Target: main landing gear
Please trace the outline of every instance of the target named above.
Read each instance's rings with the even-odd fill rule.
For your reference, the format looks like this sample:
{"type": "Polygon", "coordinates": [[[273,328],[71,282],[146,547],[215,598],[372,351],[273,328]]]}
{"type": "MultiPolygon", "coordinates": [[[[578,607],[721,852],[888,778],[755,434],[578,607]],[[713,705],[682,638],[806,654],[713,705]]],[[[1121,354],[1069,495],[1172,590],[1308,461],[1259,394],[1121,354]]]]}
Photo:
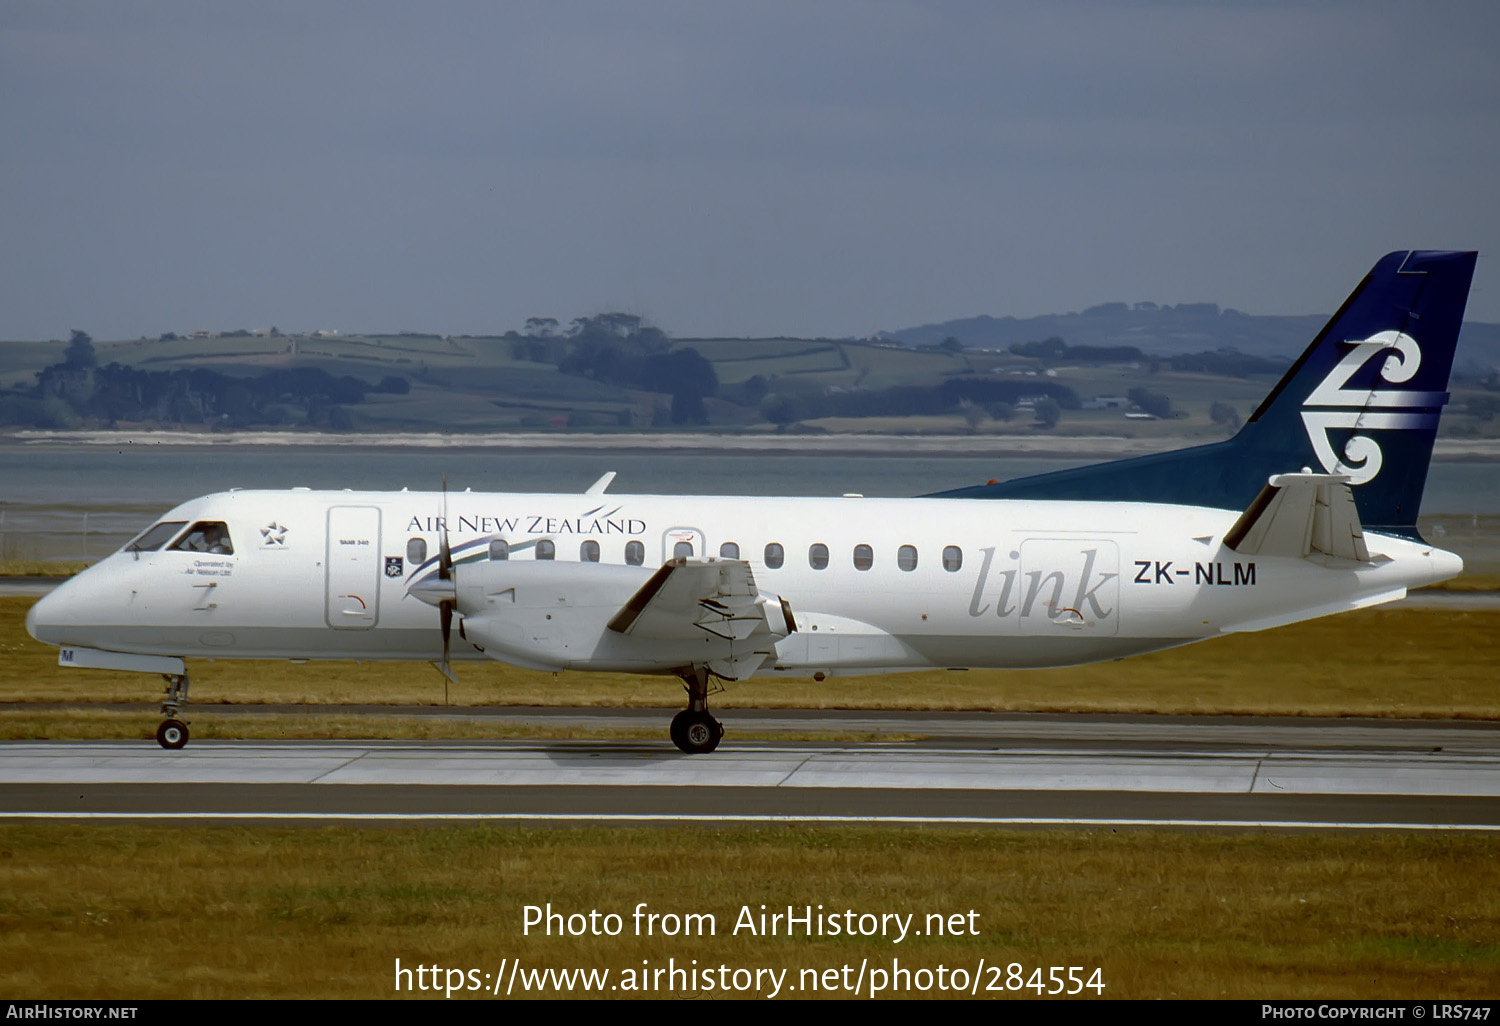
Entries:
{"type": "Polygon", "coordinates": [[[705,754],[715,750],[724,734],[723,725],[707,711],[707,698],[710,675],[706,667],[695,667],[680,672],[688,697],[688,707],[676,715],[671,722],[670,735],[673,743],[686,754],[705,754]]]}
{"type": "Polygon", "coordinates": [[[161,712],[165,718],[156,731],[156,738],[161,747],[168,749],[180,749],[186,745],[190,736],[189,730],[186,722],[178,718],[180,706],[188,701],[189,679],[186,674],[163,674],[163,678],[167,681],[166,696],[161,705],[161,712]]]}

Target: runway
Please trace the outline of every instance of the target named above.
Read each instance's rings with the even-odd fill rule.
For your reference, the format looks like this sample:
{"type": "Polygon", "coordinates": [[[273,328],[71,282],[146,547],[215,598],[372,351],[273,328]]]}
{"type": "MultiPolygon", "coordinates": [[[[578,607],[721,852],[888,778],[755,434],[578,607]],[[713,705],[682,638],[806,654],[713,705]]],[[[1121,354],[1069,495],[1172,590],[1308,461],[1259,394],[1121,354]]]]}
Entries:
{"type": "MultiPolygon", "coordinates": [[[[13,742],[0,745],[0,818],[396,823],[483,820],[567,823],[841,822],[1057,827],[1268,829],[1500,830],[1500,731],[1493,724],[1355,720],[739,711],[723,712],[731,736],[709,756],[683,756],[663,741],[325,742],[195,742],[179,752],[164,751],[148,742],[13,742]],[[751,732],[759,721],[788,729],[856,730],[924,736],[919,742],[826,743],[733,742],[734,731],[751,732]]],[[[508,717],[553,723],[636,724],[657,710],[511,710],[508,717]]]]}

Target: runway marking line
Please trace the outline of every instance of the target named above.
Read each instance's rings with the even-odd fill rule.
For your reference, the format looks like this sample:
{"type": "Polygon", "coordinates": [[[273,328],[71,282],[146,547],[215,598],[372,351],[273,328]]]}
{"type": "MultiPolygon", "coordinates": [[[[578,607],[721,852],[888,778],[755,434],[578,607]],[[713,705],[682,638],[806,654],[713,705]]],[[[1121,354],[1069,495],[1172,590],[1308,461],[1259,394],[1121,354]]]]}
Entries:
{"type": "Polygon", "coordinates": [[[123,812],[0,811],[0,819],[200,820],[318,820],[419,822],[426,821],[464,822],[485,821],[663,822],[822,823],[920,825],[1174,827],[1340,830],[1404,830],[1500,832],[1500,824],[1464,823],[1286,821],[1250,820],[1071,818],[1065,817],[874,816],[816,814],[746,814],[504,813],[420,813],[256,812],[123,812]]]}

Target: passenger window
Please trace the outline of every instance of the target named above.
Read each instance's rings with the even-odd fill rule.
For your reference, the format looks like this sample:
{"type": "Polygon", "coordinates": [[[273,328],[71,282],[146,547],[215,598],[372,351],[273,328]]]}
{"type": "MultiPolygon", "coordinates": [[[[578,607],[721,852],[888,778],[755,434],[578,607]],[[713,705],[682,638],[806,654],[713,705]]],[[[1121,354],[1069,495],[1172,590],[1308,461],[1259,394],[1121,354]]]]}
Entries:
{"type": "Polygon", "coordinates": [[[535,559],[540,560],[551,560],[555,559],[555,544],[552,540],[543,540],[537,541],[535,553],[535,559]]]}
{"type": "Polygon", "coordinates": [[[427,554],[427,544],[424,538],[418,537],[413,537],[408,540],[406,551],[406,558],[408,563],[414,566],[418,565],[425,561],[427,554]]]}
{"type": "Polygon", "coordinates": [[[903,545],[898,550],[897,567],[903,571],[913,571],[917,567],[918,561],[917,549],[911,545],[903,545]]]}
{"type": "Polygon", "coordinates": [[[783,545],[776,543],[768,543],[765,548],[764,557],[764,564],[769,569],[777,569],[783,566],[785,555],[783,545]]]}
{"type": "Polygon", "coordinates": [[[673,554],[673,558],[686,558],[693,556],[693,546],[691,542],[687,541],[680,541],[674,544],[673,554]]]}
{"type": "Polygon", "coordinates": [[[149,528],[127,545],[123,551],[156,551],[185,525],[186,521],[158,523],[149,528]]]}
{"type": "Polygon", "coordinates": [[[628,565],[639,566],[643,564],[644,558],[644,546],[642,542],[638,541],[629,541],[625,548],[625,560],[628,565]]]}
{"type": "Polygon", "coordinates": [[[600,548],[598,542],[593,540],[586,540],[581,544],[580,551],[580,560],[586,562],[599,562],[600,556],[600,548]]]}
{"type": "Polygon", "coordinates": [[[501,539],[491,540],[488,549],[489,559],[500,561],[508,560],[509,554],[509,545],[507,540],[501,539]]]}
{"type": "Polygon", "coordinates": [[[719,554],[721,558],[732,559],[739,559],[740,555],[740,550],[738,544],[734,542],[725,542],[720,545],[719,554]]]}
{"type": "Polygon", "coordinates": [[[955,572],[961,569],[963,560],[961,547],[949,545],[945,547],[942,554],[942,563],[944,571],[955,572]]]}
{"type": "Polygon", "coordinates": [[[197,522],[191,530],[172,546],[174,550],[216,554],[234,554],[227,526],[222,522],[197,522]]]}
{"type": "Polygon", "coordinates": [[[829,559],[829,551],[827,545],[820,543],[814,543],[809,550],[809,562],[812,569],[817,570],[825,569],[828,565],[829,559]]]}
{"type": "Polygon", "coordinates": [[[859,544],[854,548],[853,562],[856,570],[865,571],[871,569],[873,562],[873,551],[871,546],[867,544],[859,544]]]}

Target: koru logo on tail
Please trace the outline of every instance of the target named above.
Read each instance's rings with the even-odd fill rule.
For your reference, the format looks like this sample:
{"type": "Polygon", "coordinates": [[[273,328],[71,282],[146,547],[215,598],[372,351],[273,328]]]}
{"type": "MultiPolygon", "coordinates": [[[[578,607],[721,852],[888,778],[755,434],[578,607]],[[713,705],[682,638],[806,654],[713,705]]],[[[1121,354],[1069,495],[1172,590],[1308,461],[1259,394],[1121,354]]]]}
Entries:
{"type": "Polygon", "coordinates": [[[1325,472],[1349,475],[1352,486],[1366,483],[1378,475],[1384,458],[1379,443],[1364,434],[1355,434],[1344,444],[1342,454],[1337,453],[1328,435],[1330,430],[1345,429],[1389,430],[1436,427],[1439,410],[1446,400],[1446,393],[1375,388],[1369,390],[1347,387],[1354,375],[1372,359],[1386,353],[1380,373],[1381,380],[1394,384],[1410,381],[1420,366],[1421,350],[1415,339],[1399,331],[1386,330],[1357,342],[1308,396],[1301,414],[1310,442],[1325,472]],[[1425,412],[1395,412],[1420,409],[1425,412]],[[1311,407],[1331,407],[1335,409],[1315,409],[1311,407]]]}

